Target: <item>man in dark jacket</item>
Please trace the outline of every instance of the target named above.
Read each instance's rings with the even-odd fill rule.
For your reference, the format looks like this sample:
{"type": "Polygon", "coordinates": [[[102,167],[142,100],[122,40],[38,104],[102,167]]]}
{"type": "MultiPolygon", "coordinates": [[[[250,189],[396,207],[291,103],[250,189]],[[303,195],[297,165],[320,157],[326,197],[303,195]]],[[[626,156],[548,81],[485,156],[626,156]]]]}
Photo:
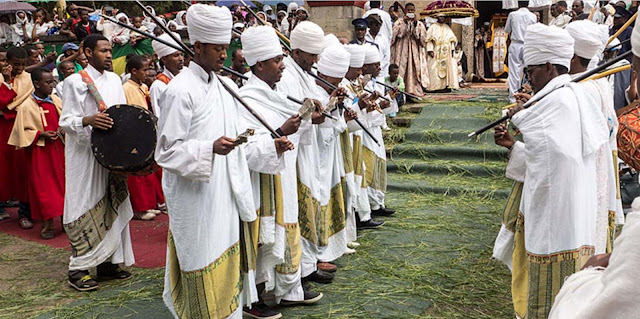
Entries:
{"type": "Polygon", "coordinates": [[[88,35],[98,33],[96,29],[96,22],[89,20],[89,12],[83,8],[79,10],[80,21],[74,25],[74,32],[77,37],[77,41],[83,41],[88,35]]]}

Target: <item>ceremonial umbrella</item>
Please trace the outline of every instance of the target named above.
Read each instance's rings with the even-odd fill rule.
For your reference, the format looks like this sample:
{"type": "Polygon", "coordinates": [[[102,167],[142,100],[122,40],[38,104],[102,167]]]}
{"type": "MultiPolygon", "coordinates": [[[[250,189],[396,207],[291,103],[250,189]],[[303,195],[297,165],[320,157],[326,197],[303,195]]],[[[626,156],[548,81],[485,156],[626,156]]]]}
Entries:
{"type": "Polygon", "coordinates": [[[453,1],[435,1],[427,5],[427,6],[424,10],[420,12],[420,15],[434,18],[439,17],[463,18],[466,17],[478,17],[479,15],[478,11],[469,2],[458,0],[453,1]]]}
{"type": "Polygon", "coordinates": [[[17,12],[18,11],[35,11],[36,9],[35,7],[30,4],[22,2],[18,2],[14,0],[0,0],[0,14],[13,13],[17,12]]]}

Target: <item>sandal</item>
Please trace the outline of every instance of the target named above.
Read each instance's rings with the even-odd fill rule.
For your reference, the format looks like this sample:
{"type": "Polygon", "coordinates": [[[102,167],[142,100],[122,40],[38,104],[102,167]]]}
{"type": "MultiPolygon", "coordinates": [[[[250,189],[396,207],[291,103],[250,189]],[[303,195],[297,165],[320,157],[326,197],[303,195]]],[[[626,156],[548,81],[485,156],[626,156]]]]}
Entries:
{"type": "Polygon", "coordinates": [[[68,282],[70,286],[77,290],[82,292],[86,291],[90,291],[98,289],[98,283],[90,276],[88,271],[70,271],[68,277],[68,282]]]}
{"type": "Polygon", "coordinates": [[[33,228],[33,224],[29,219],[25,217],[21,217],[18,221],[19,226],[23,229],[29,229],[33,228]]]}

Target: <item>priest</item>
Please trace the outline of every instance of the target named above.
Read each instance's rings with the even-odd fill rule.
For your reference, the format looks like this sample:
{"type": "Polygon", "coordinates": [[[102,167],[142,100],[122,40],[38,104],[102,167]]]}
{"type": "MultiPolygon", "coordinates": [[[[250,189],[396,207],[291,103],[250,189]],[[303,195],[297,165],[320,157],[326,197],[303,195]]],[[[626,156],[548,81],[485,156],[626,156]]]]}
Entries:
{"type": "Polygon", "coordinates": [[[126,177],[111,173],[97,162],[91,149],[90,137],[92,129],[109,130],[113,125],[113,121],[104,111],[110,106],[127,103],[125,97],[120,77],[107,70],[111,68],[111,45],[105,36],[94,34],[85,37],[83,48],[90,65],[84,70],[65,79],[60,125],[66,134],[65,142],[65,158],[67,170],[65,176],[64,227],[72,247],[72,254],[69,266],[68,282],[74,288],[80,291],[96,290],[99,284],[89,275],[89,269],[97,266],[97,274],[98,278],[127,279],[131,277],[130,273],[120,268],[118,264],[123,263],[128,266],[134,263],[134,259],[128,223],[133,215],[126,182],[126,177]]]}
{"type": "Polygon", "coordinates": [[[149,89],[150,97],[150,103],[154,113],[159,119],[162,115],[162,111],[160,109],[160,99],[170,81],[180,72],[184,65],[184,60],[183,53],[175,48],[179,45],[174,41],[172,37],[167,34],[161,34],[158,38],[176,46],[172,47],[155,40],[152,41],[152,46],[154,51],[158,56],[163,67],[162,73],[158,74],[155,81],[154,81],[149,89]]]}
{"type": "Polygon", "coordinates": [[[429,91],[437,91],[454,89],[458,89],[459,85],[457,77],[457,63],[454,62],[453,53],[458,40],[444,17],[437,17],[437,21],[428,28],[425,38],[428,57],[429,91]]]}
{"type": "MultiPolygon", "coordinates": [[[[160,108],[164,115],[160,117],[158,140],[155,156],[157,162],[163,169],[163,187],[170,219],[163,299],[172,314],[180,318],[200,316],[219,318],[242,318],[242,304],[251,304],[254,300],[242,298],[243,281],[241,270],[240,222],[253,222],[256,218],[251,183],[244,147],[236,145],[236,137],[241,133],[238,127],[238,104],[220,81],[226,81],[215,74],[222,67],[231,38],[232,17],[228,8],[194,3],[187,11],[188,33],[195,52],[194,60],[170,82],[160,102],[160,108]]],[[[227,81],[227,85],[233,85],[231,81],[227,81]]]]}

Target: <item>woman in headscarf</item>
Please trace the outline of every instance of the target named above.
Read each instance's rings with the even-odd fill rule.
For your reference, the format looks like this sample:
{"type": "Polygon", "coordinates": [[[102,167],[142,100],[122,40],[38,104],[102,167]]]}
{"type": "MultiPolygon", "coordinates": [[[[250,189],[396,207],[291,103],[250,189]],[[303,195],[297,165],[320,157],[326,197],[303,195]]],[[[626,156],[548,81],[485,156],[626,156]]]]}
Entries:
{"type": "MultiPolygon", "coordinates": [[[[113,45],[122,45],[128,42],[130,38],[130,31],[126,28],[119,25],[116,25],[113,29],[110,35],[107,37],[112,44],[113,45]]],[[[120,22],[125,24],[130,25],[130,21],[128,17],[125,13],[121,12],[116,15],[116,19],[120,22]]]]}
{"type": "Polygon", "coordinates": [[[15,41],[15,45],[23,42],[27,42],[31,39],[31,35],[33,30],[33,23],[25,11],[17,11],[15,15],[16,19],[16,23],[12,25],[14,33],[16,34],[15,41]]]}
{"type": "Polygon", "coordinates": [[[176,23],[178,30],[184,29],[187,27],[186,14],[186,10],[185,12],[184,10],[177,13],[175,18],[173,21],[176,23]]]}

